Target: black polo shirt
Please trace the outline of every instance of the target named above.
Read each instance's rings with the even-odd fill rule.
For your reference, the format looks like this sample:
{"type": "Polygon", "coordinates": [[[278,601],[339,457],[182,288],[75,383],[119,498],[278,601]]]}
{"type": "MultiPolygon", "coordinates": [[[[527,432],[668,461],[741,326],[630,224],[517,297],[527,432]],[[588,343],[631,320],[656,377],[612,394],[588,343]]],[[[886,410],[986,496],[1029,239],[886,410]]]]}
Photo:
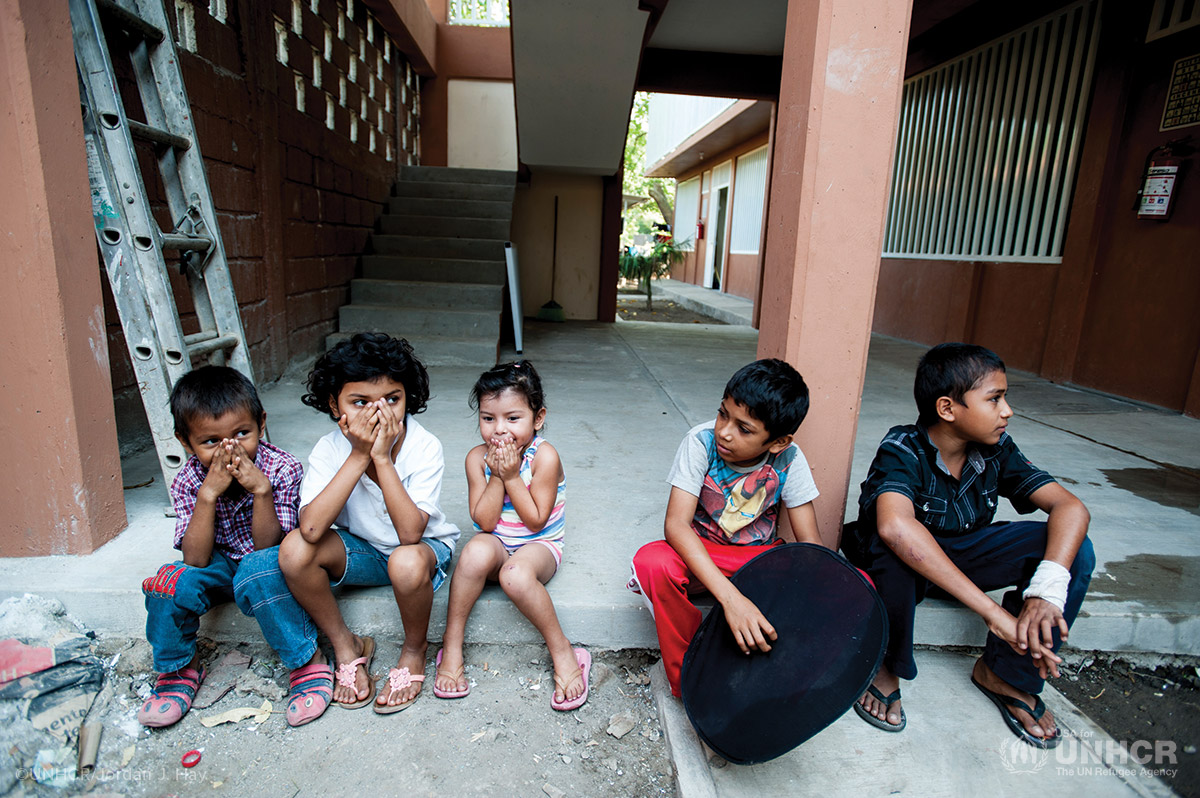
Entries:
{"type": "Polygon", "coordinates": [[[1038,488],[1055,481],[1052,476],[1032,465],[1005,432],[996,445],[977,445],[971,448],[960,480],[951,476],[926,429],[921,425],[894,426],[881,442],[860,493],[859,534],[865,537],[874,534],[876,527],[876,503],[881,493],[892,492],[902,494],[913,502],[916,517],[934,536],[951,537],[971,533],[993,522],[999,497],[1007,498],[1018,513],[1027,514],[1037,509],[1028,499],[1038,488]]]}

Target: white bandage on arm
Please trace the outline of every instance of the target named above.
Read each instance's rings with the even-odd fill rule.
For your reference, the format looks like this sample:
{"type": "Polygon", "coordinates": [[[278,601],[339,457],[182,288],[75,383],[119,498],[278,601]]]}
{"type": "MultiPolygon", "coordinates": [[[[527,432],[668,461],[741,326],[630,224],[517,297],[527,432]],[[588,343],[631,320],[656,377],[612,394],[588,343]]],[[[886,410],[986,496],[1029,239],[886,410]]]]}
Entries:
{"type": "Polygon", "coordinates": [[[1064,609],[1071,577],[1068,569],[1056,562],[1048,560],[1042,560],[1038,566],[1027,588],[1023,594],[1023,599],[1040,598],[1056,606],[1061,613],[1064,609]]]}

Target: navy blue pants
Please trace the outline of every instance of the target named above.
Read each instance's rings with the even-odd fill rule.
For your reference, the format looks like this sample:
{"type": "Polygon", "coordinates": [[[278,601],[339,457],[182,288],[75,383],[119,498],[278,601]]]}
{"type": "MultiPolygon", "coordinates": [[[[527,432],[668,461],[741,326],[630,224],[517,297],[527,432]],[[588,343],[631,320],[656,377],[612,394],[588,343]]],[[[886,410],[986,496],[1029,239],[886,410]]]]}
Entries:
{"type": "MultiPolygon", "coordinates": [[[[1019,616],[1023,603],[1022,594],[1044,556],[1047,543],[1047,526],[1045,522],[998,522],[971,533],[956,537],[934,537],[937,542],[954,563],[972,582],[985,591],[1015,587],[1003,595],[1002,606],[1015,617],[1019,616]]],[[[887,610],[889,627],[889,640],[883,663],[895,676],[910,680],[916,677],[917,669],[913,656],[913,630],[916,606],[929,594],[945,596],[944,592],[903,563],[876,534],[862,535],[848,524],[844,537],[844,550],[850,561],[867,572],[873,580],[887,610]]],[[[989,632],[982,660],[996,675],[1017,689],[1035,695],[1040,693],[1044,684],[1032,656],[1015,652],[1006,642],[989,632]]],[[[1063,614],[1068,626],[1073,624],[1085,596],[1095,564],[1095,557],[1090,540],[1085,538],[1070,567],[1071,579],[1063,614]]],[[[1054,629],[1054,651],[1061,645],[1059,633],[1054,629]]]]}

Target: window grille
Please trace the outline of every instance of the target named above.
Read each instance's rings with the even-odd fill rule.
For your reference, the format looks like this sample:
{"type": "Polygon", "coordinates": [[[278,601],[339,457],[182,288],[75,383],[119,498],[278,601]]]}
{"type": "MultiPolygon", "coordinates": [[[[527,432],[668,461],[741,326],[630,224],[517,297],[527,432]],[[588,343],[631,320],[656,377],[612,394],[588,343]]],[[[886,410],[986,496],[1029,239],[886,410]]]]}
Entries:
{"type": "Polygon", "coordinates": [[[761,236],[763,207],[765,192],[767,161],[767,149],[765,146],[737,158],[736,164],[730,242],[730,252],[736,254],[758,254],[761,236]]]}
{"type": "Polygon", "coordinates": [[[1200,24],[1200,0],[1155,0],[1146,37],[1146,42],[1165,37],[1183,30],[1200,24]]]}
{"type": "Polygon", "coordinates": [[[1083,135],[1100,22],[1100,0],[1085,0],[922,74],[905,81],[883,256],[957,260],[974,259],[1060,263],[1069,207],[1083,135]]]}

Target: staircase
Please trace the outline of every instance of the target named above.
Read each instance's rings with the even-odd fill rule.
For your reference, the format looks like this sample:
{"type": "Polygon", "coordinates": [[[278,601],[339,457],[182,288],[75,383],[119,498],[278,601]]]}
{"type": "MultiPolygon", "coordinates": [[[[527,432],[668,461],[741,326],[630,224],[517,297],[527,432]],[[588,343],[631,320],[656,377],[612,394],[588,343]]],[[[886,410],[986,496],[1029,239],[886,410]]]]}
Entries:
{"type": "Polygon", "coordinates": [[[497,361],[506,271],[504,244],[509,238],[516,174],[508,171],[430,167],[403,167],[389,203],[368,243],[368,253],[362,256],[362,278],[351,280],[350,303],[339,309],[339,331],[326,338],[329,347],[359,331],[380,331],[409,340],[424,365],[491,366],[497,361]]]}

